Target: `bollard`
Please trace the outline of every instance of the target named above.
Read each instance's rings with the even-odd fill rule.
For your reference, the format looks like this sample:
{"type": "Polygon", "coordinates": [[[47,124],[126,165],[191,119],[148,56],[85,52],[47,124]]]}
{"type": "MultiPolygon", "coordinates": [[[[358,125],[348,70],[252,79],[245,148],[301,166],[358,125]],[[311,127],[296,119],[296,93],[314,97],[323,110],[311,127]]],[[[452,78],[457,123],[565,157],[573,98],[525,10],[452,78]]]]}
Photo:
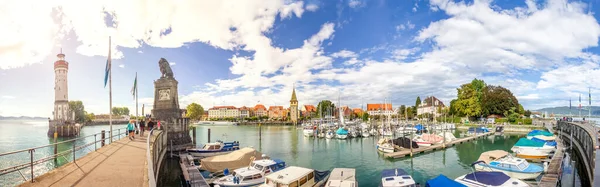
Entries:
{"type": "Polygon", "coordinates": [[[55,154],[54,160],[56,163],[57,159],[56,155],[57,153],[57,138],[58,134],[55,130],[54,135],[54,145],[55,143],[54,148],[54,156],[55,154]]]}
{"type": "Polygon", "coordinates": [[[101,139],[102,139],[101,143],[101,147],[104,147],[105,145],[105,130],[102,130],[101,133],[101,139]]]}
{"type": "Polygon", "coordinates": [[[195,125],[192,129],[193,139],[193,144],[196,145],[196,127],[195,125]]]}
{"type": "Polygon", "coordinates": [[[33,184],[34,180],[34,176],[33,167],[34,167],[33,162],[33,154],[35,151],[35,149],[31,149],[28,151],[30,154],[30,158],[31,162],[30,160],[31,174],[31,181],[33,184]]]}
{"type": "MultiPolygon", "coordinates": [[[[118,136],[117,140],[120,139],[120,134],[121,136],[120,132],[120,129],[118,129],[118,136]]],[[[112,141],[113,138],[114,137],[110,137],[112,141]]],[[[127,132],[126,130],[126,134],[129,134],[127,132]]]]}
{"type": "Polygon", "coordinates": [[[75,149],[76,143],[77,142],[73,141],[73,150],[72,148],[73,154],[73,161],[75,164],[76,156],[75,158],[76,154],[75,156],[75,149]]]}
{"type": "Polygon", "coordinates": [[[259,141],[262,140],[262,126],[263,125],[259,124],[259,141]]]}
{"type": "Polygon", "coordinates": [[[211,136],[210,138],[211,134],[211,130],[209,127],[208,132],[208,143],[210,143],[210,142],[211,136]]]}
{"type": "Polygon", "coordinates": [[[97,150],[97,139],[96,135],[98,134],[94,134],[94,137],[95,141],[94,139],[95,150],[97,150]]]}

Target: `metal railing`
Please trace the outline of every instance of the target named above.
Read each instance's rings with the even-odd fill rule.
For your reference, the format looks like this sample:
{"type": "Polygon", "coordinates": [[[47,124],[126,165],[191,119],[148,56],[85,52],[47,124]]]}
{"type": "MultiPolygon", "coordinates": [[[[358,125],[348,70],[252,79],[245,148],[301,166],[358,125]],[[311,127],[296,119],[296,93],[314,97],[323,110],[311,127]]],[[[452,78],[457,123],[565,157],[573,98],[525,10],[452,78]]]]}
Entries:
{"type": "Polygon", "coordinates": [[[150,187],[156,187],[156,184],[158,177],[162,161],[167,150],[167,133],[160,130],[154,129],[150,131],[147,140],[147,154],[148,174],[148,178],[149,182],[148,183],[150,187]]]}
{"type": "MultiPolygon", "coordinates": [[[[97,145],[100,141],[101,147],[109,144],[113,142],[115,136],[117,140],[121,138],[121,136],[125,137],[125,134],[121,134],[121,132],[125,132],[124,128],[121,129],[114,129],[113,132],[117,131],[117,134],[113,133],[113,136],[109,140],[110,133],[107,131],[101,131],[103,132],[81,137],[80,137],[69,140],[36,147],[30,148],[9,152],[4,153],[0,153],[0,158],[20,153],[27,152],[29,153],[30,160],[29,163],[21,163],[17,165],[13,165],[5,168],[0,169],[0,176],[15,172],[17,172],[20,174],[24,181],[28,181],[26,177],[21,170],[30,167],[31,176],[30,180],[33,184],[35,178],[34,167],[39,164],[53,160],[57,160],[60,156],[70,163],[71,162],[75,162],[77,159],[76,155],[76,151],[86,148],[93,152],[88,146],[94,145],[94,151],[96,151],[98,147],[97,145]],[[54,148],[54,154],[35,160],[34,157],[34,153],[37,150],[53,146],[54,148]],[[73,142],[72,148],[58,153],[58,145],[68,143],[73,142]],[[94,137],[94,141],[83,145],[77,146],[75,141],[84,139],[94,137]],[[72,153],[73,158],[70,162],[65,156],[72,153]]],[[[58,167],[52,168],[54,169],[58,167]]]]}

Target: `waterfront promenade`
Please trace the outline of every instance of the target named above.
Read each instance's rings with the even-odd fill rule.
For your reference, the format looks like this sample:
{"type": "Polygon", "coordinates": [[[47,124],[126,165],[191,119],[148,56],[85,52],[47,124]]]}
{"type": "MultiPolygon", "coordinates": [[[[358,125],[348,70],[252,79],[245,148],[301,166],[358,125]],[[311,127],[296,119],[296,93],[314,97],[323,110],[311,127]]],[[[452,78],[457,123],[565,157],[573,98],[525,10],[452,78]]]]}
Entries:
{"type": "Polygon", "coordinates": [[[134,141],[124,138],[90,153],[83,157],[75,161],[60,167],[36,178],[34,183],[26,182],[20,185],[21,187],[54,186],[125,186],[131,187],[140,186],[148,186],[147,174],[146,143],[146,137],[137,136],[134,141]]]}

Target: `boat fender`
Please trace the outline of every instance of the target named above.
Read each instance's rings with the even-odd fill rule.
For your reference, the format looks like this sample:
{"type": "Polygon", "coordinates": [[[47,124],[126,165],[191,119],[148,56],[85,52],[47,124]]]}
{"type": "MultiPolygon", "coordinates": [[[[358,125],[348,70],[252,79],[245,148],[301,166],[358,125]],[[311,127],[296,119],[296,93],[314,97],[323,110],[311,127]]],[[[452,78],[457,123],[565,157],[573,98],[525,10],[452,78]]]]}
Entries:
{"type": "Polygon", "coordinates": [[[549,165],[549,163],[547,162],[543,162],[544,173],[546,173],[548,169],[549,165]]]}

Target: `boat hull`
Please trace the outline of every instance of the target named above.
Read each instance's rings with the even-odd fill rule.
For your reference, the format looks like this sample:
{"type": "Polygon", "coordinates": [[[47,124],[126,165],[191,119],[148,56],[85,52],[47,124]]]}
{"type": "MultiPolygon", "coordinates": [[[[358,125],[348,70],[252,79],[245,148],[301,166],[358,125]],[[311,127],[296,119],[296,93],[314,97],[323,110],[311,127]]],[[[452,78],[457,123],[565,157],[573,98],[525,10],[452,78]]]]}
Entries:
{"type": "Polygon", "coordinates": [[[378,151],[386,153],[392,153],[394,152],[394,148],[392,148],[384,146],[379,146],[378,144],[377,149],[378,151]]]}
{"type": "Polygon", "coordinates": [[[310,130],[312,131],[308,131],[306,129],[303,133],[305,137],[312,137],[314,135],[314,131],[310,130]]]}
{"type": "Polygon", "coordinates": [[[339,135],[338,133],[337,138],[340,139],[346,139],[347,137],[347,135],[339,135]]]}
{"type": "Polygon", "coordinates": [[[529,173],[524,172],[520,172],[504,170],[503,170],[480,165],[482,164],[478,164],[474,166],[477,171],[495,171],[502,172],[509,176],[513,178],[516,178],[521,180],[536,179],[542,172],[543,171],[537,172],[527,172],[529,173]]]}

